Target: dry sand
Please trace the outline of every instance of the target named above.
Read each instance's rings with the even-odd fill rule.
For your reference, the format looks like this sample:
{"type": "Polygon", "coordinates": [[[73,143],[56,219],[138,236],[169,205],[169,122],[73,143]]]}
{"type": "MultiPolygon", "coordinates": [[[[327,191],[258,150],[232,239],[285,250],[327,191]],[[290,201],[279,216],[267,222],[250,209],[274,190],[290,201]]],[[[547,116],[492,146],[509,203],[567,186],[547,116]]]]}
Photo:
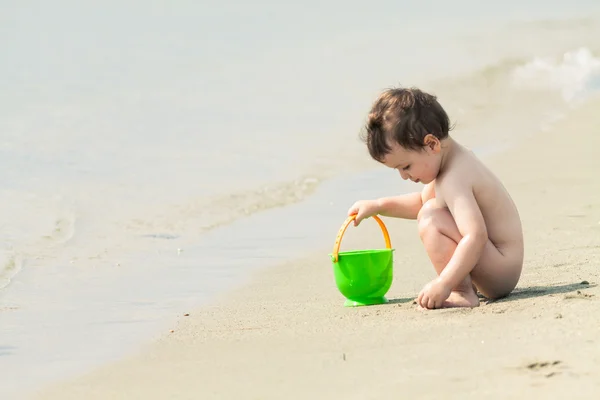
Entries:
{"type": "MultiPolygon", "coordinates": [[[[412,301],[420,289],[434,274],[418,240],[414,221],[386,220],[396,252],[395,281],[388,295],[392,302],[381,306],[346,309],[334,283],[328,254],[339,226],[332,227],[332,241],[310,257],[260,272],[249,285],[220,299],[214,306],[194,310],[159,341],[148,346],[138,354],[67,382],[63,382],[37,393],[41,399],[295,399],[472,398],[501,399],[537,396],[544,398],[595,398],[600,397],[600,289],[596,286],[600,279],[600,155],[600,101],[581,107],[550,131],[535,133],[516,148],[485,160],[506,183],[520,209],[526,236],[526,264],[518,289],[508,298],[494,302],[483,301],[479,308],[419,311],[412,301]]],[[[348,234],[343,248],[364,248],[365,239],[380,236],[374,223],[365,223],[348,234]]]]}

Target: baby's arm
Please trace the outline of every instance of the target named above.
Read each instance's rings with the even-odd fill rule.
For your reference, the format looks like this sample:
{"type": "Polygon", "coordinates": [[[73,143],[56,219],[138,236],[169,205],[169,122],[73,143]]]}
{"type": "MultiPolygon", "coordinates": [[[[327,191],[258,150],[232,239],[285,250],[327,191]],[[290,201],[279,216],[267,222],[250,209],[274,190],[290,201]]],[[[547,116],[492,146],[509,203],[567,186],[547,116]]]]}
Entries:
{"type": "Polygon", "coordinates": [[[470,273],[477,263],[488,240],[488,236],[485,221],[473,193],[473,187],[469,181],[455,174],[446,176],[439,189],[443,194],[447,206],[453,217],[462,237],[452,257],[440,275],[441,279],[447,287],[454,288],[470,273]]]}
{"type": "Polygon", "coordinates": [[[378,201],[380,205],[380,215],[399,218],[410,219],[416,219],[423,205],[430,199],[435,197],[434,184],[431,183],[426,185],[421,192],[416,192],[404,195],[379,199],[378,201]]]}
{"type": "Polygon", "coordinates": [[[421,191],[408,194],[390,197],[381,198],[377,200],[378,208],[378,214],[385,216],[398,218],[411,219],[416,219],[419,211],[423,205],[421,191]]]}
{"type": "Polygon", "coordinates": [[[416,192],[397,196],[381,198],[376,200],[365,200],[356,202],[348,211],[348,215],[356,214],[355,225],[358,225],[362,219],[370,217],[377,214],[390,217],[409,219],[416,219],[424,203],[435,195],[432,183],[425,186],[422,192],[416,192]]]}

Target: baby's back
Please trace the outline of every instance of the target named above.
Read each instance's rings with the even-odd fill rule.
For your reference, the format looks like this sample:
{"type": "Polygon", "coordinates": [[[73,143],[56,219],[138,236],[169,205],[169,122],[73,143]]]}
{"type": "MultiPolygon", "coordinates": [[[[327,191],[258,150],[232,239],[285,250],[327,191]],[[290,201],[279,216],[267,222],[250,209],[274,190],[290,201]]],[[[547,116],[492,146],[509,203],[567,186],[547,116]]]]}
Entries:
{"type": "MultiPolygon", "coordinates": [[[[510,247],[513,251],[517,249],[523,249],[523,238],[522,227],[518,211],[509,193],[495,174],[488,168],[469,150],[459,145],[457,150],[441,180],[460,180],[462,184],[468,183],[472,188],[473,193],[485,221],[489,240],[500,250],[510,247]]],[[[443,200],[443,192],[439,193],[443,200]]]]}

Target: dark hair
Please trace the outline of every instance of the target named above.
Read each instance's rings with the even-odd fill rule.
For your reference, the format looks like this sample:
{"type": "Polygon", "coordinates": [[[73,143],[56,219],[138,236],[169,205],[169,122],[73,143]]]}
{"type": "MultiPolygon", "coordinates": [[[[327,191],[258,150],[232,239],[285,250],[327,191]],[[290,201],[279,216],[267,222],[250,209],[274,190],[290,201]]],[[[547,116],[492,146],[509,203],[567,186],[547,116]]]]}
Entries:
{"type": "Polygon", "coordinates": [[[424,139],[427,134],[431,134],[441,140],[447,137],[451,128],[448,115],[438,102],[436,96],[424,92],[416,88],[390,88],[381,93],[371,108],[362,137],[366,143],[371,157],[380,162],[391,150],[388,140],[393,140],[403,147],[410,150],[420,150],[424,145],[424,139]]]}

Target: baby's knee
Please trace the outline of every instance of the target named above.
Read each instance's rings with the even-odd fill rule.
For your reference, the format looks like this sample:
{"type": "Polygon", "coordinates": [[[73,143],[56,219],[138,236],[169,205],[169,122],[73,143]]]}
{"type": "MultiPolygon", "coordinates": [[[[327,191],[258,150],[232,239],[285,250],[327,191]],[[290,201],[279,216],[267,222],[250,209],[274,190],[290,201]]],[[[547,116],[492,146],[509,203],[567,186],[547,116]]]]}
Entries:
{"type": "Polygon", "coordinates": [[[422,235],[432,230],[439,230],[447,217],[447,210],[436,206],[433,198],[424,204],[418,214],[417,218],[419,234],[422,235]]]}
{"type": "Polygon", "coordinates": [[[430,199],[424,203],[418,213],[417,217],[417,221],[419,222],[430,214],[435,210],[435,199],[430,199]]]}

